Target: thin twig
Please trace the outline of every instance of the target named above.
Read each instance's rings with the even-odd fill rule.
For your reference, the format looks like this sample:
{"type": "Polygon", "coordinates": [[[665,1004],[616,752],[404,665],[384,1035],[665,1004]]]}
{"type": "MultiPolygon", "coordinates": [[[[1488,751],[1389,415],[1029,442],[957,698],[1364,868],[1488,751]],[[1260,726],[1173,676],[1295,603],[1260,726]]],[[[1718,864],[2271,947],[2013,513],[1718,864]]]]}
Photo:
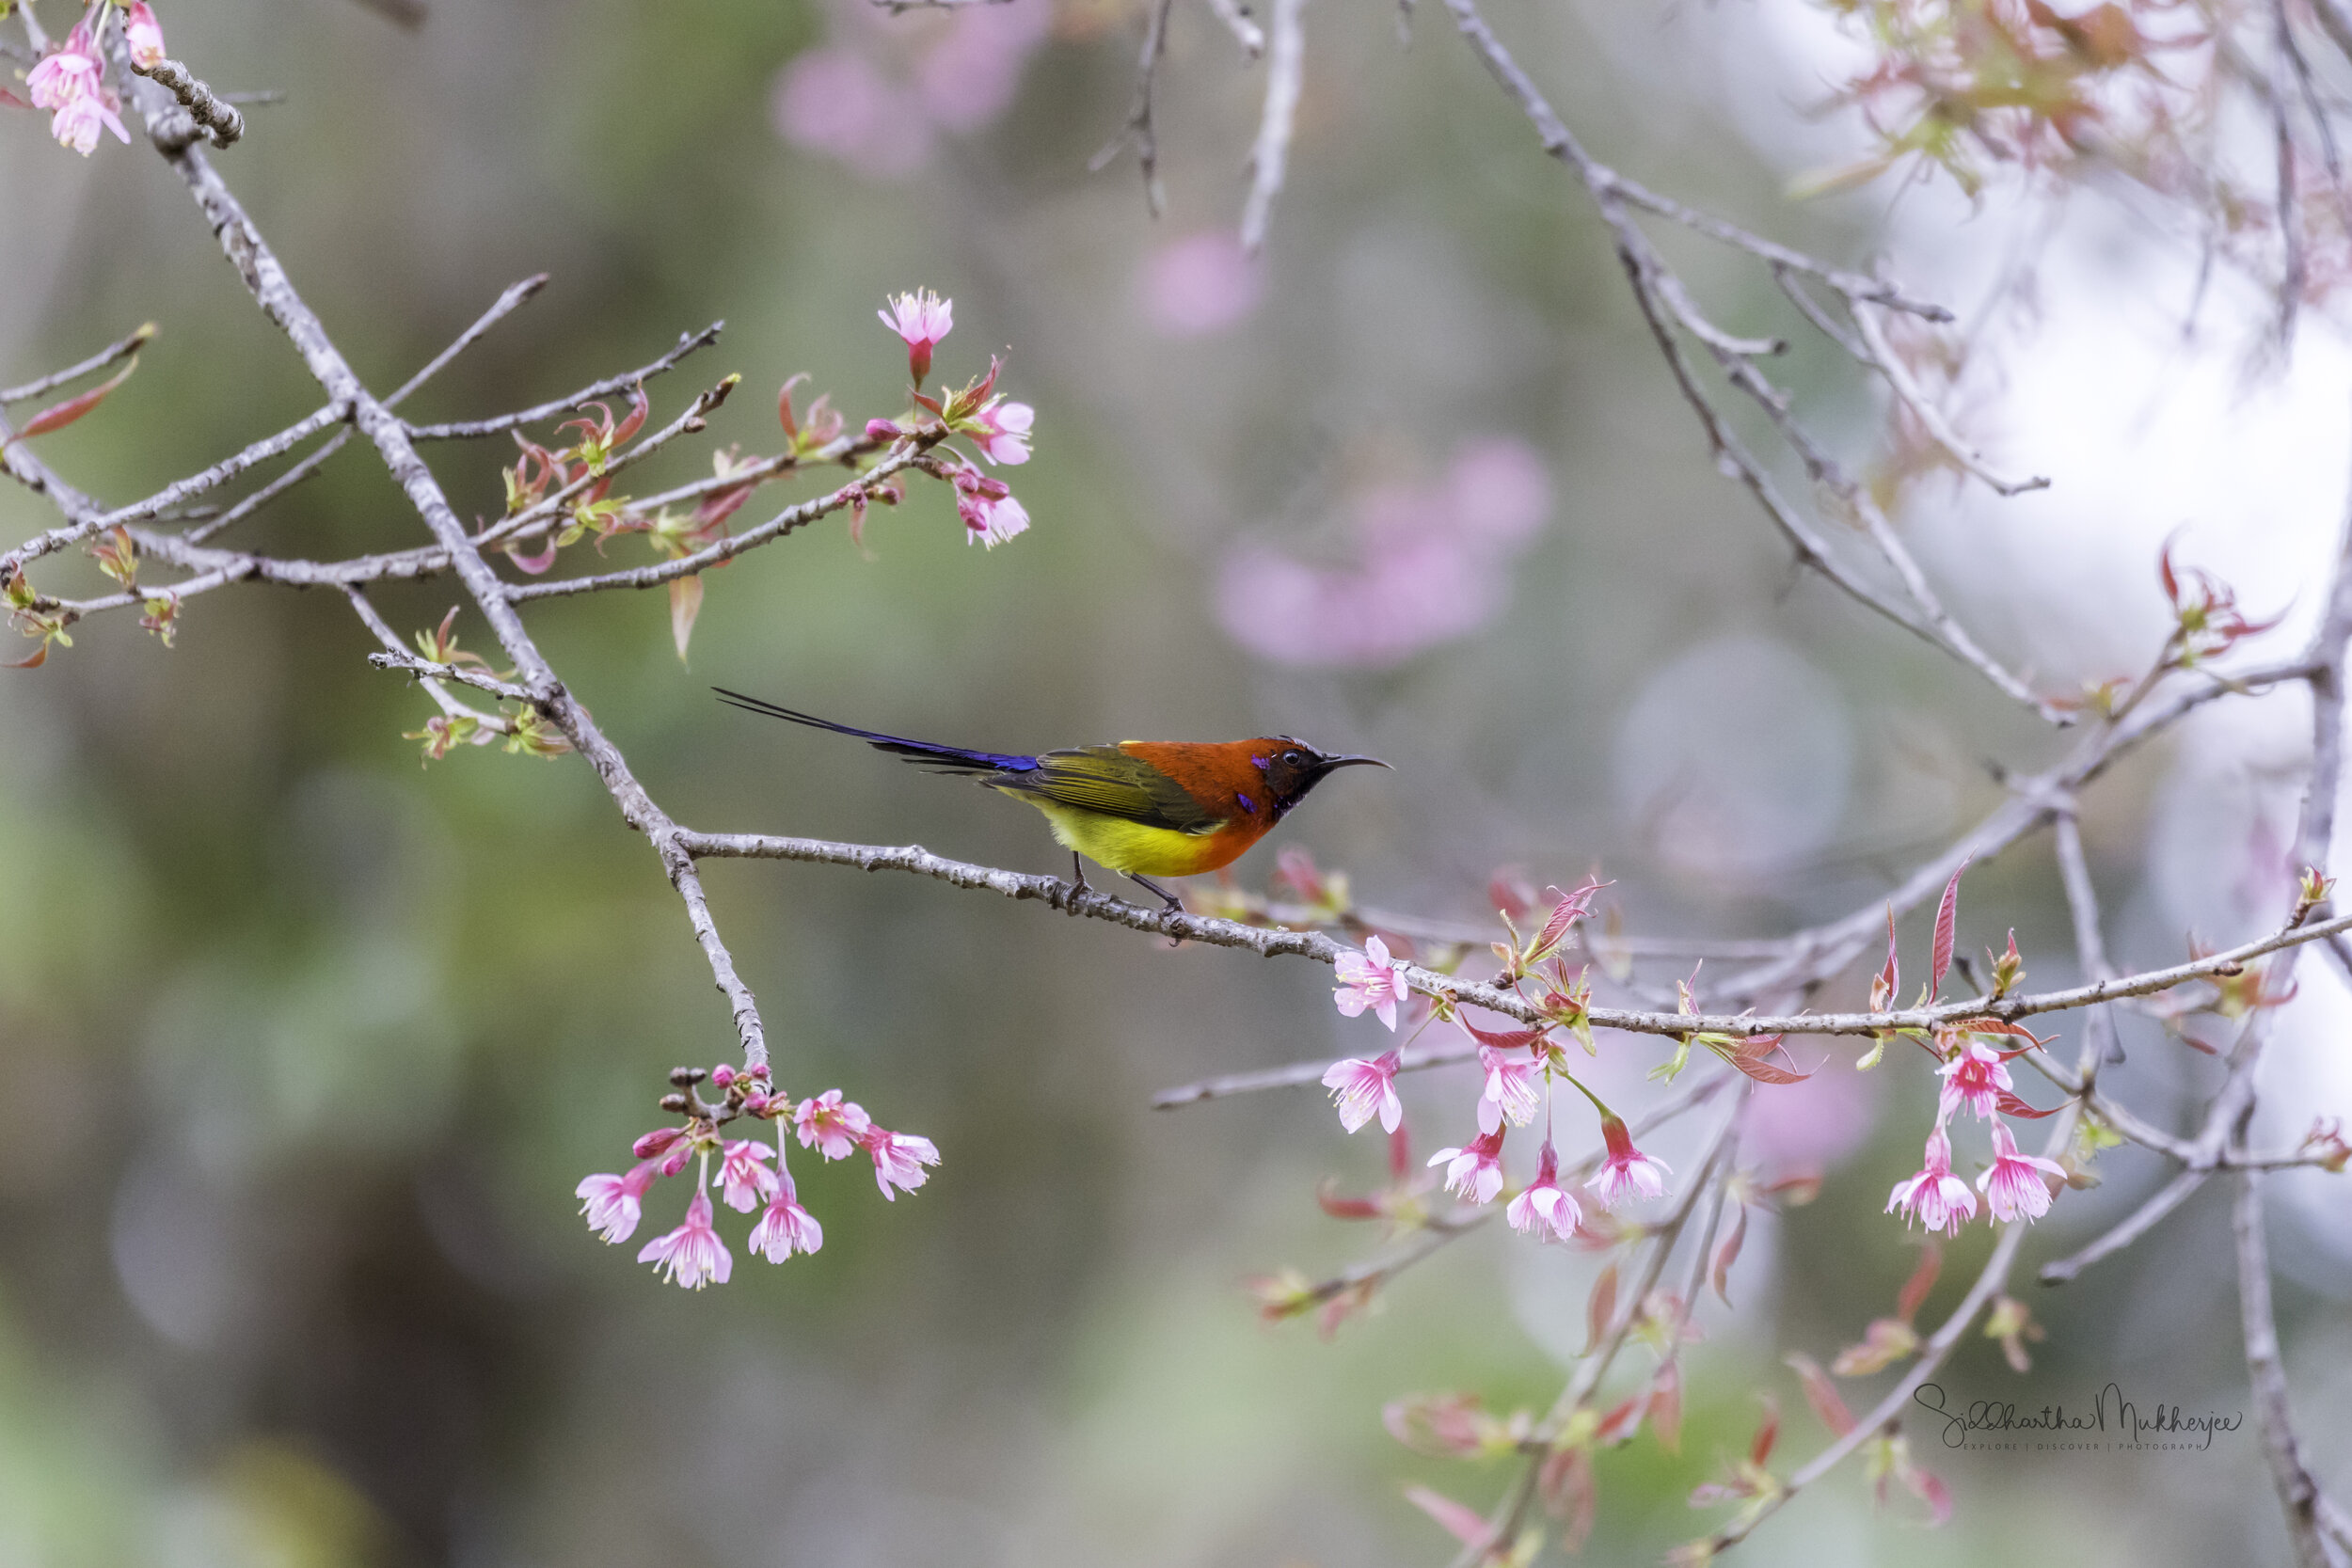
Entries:
{"type": "Polygon", "coordinates": [[[73,380],[117,362],[136,352],[154,337],[159,329],[155,324],[148,323],[87,359],[15,388],[0,388],[0,406],[34,398],[73,380]]]}
{"type": "Polygon", "coordinates": [[[1242,217],[1240,237],[1245,249],[1255,255],[1263,246],[1274,202],[1283,184],[1304,71],[1303,10],[1307,0],[1273,0],[1267,57],[1268,75],[1259,132],[1249,160],[1252,182],[1242,217]]]}
{"type": "Polygon", "coordinates": [[[1856,305],[1851,318],[1868,352],[1863,359],[1881,372],[1899,399],[1911,410],[1931,439],[1963,468],[2004,498],[2046,488],[2052,482],[2045,475],[2012,481],[1988,467],[1980,456],[1958,433],[1892,346],[1869,308],[1856,305]]]}
{"type": "Polygon", "coordinates": [[[1236,0],[1203,0],[1210,11],[1232,35],[1242,51],[1246,61],[1254,62],[1263,54],[1266,42],[1264,33],[1245,13],[1236,0]]]}
{"type": "Polygon", "coordinates": [[[2322,1491],[2305,1464],[2292,1422],[2288,1390],[2272,1311],[2259,1175],[2248,1171],[2238,1176],[2233,1222],[2245,1356],[2251,1383],[2258,1433],[2280,1500],[2297,1568],[2335,1568],[2338,1559],[2329,1551],[2317,1515],[2322,1491]]]}
{"type": "Polygon", "coordinates": [[[1156,72],[1164,50],[1167,25],[1173,0],[1148,0],[1146,31],[1138,63],[1136,89],[1129,116],[1121,131],[1089,162],[1089,172],[1101,172],[1130,144],[1136,150],[1150,215],[1157,219],[1165,208],[1165,193],[1158,174],[1156,135],[1153,118],[1153,99],[1156,72]]]}
{"type": "Polygon", "coordinates": [[[711,324],[700,332],[682,336],[672,349],[649,364],[632,372],[596,381],[565,397],[512,413],[478,420],[406,427],[410,440],[421,441],[483,438],[574,411],[586,403],[623,392],[671,369],[697,350],[716,341],[724,326],[723,321],[711,324]]]}
{"type": "Polygon", "coordinates": [[[178,61],[167,58],[149,68],[130,63],[131,71],[153,81],[170,92],[194,125],[218,148],[227,148],[241,138],[246,129],[243,114],[232,104],[223,100],[178,61]]]}

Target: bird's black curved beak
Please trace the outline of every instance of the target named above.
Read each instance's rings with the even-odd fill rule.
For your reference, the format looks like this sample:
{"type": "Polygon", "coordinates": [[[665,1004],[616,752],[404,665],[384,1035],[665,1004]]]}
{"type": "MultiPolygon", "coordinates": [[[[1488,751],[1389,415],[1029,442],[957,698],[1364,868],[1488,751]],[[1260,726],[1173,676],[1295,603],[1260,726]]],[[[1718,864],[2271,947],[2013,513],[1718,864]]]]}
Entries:
{"type": "Polygon", "coordinates": [[[1371,766],[1391,768],[1391,765],[1379,759],[1366,755],[1322,756],[1314,766],[1313,776],[1318,779],[1338,768],[1352,766],[1371,766]]]}

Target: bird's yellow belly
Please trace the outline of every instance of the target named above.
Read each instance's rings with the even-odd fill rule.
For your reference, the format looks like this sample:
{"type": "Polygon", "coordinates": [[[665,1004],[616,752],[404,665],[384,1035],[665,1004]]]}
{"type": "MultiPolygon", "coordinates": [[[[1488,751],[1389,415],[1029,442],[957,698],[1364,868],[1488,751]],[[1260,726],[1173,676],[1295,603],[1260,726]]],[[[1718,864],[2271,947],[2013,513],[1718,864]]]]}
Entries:
{"type": "Polygon", "coordinates": [[[1249,836],[1226,826],[1207,833],[1188,833],[1073,807],[1025,794],[1018,796],[1038,808],[1047,818],[1058,843],[1115,871],[1155,877],[1183,877],[1216,870],[1231,863],[1248,847],[1249,836]]]}

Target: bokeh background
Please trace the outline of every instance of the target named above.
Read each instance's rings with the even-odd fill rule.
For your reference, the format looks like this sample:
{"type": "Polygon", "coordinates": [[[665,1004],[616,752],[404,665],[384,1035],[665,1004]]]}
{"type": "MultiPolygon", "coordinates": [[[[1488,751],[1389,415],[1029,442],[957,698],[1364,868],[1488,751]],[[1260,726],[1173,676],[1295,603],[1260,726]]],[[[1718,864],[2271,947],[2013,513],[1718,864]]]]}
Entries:
{"type": "MultiPolygon", "coordinates": [[[[1482,1233],[1407,1276],[1331,1341],[1260,1324],[1246,1280],[1286,1264],[1328,1272],[1369,1235],[1321,1216],[1314,1187],[1368,1187],[1382,1164],[1307,1089],[1174,1113],[1150,1092],[1207,1072],[1371,1051],[1315,967],[1164,945],[911,879],[770,863],[710,868],[715,905],[796,1092],[837,1085],[946,1161],[919,1195],[885,1205],[861,1168],[800,1163],[828,1242],[780,1270],[739,1257],[735,1281],[689,1295],[580,1225],[572,1185],[656,1121],[663,1072],[723,1058],[729,1027],[673,895],[578,763],[466,751],[423,771],[402,734],[431,711],[387,675],[340,601],[256,589],[191,600],[169,652],[119,618],[0,687],[0,1564],[1426,1564],[1452,1544],[1400,1495],[1422,1481],[1483,1505],[1504,1473],[1420,1459],[1384,1433],[1382,1406],[1416,1392],[1472,1389],[1503,1410],[1549,1402],[1578,1350],[1594,1259],[1482,1233]]],[[[340,0],[166,7],[172,48],[216,86],[284,90],[220,164],[344,348],[379,388],[397,384],[519,276],[554,275],[542,297],[444,373],[412,411],[453,419],[517,406],[648,358],[723,317],[720,346],[656,386],[658,410],[739,369],[715,440],[771,450],[770,396],[806,371],[854,419],[896,413],[903,360],[872,316],[886,290],[953,294],[943,371],[960,381],[1009,348],[1008,387],[1039,408],[1037,460],[1011,475],[1036,521],[992,553],[926,485],[859,550],[835,524],[710,578],[690,666],[657,595],[551,604],[533,614],[545,646],[659,797],[695,826],[905,842],[998,865],[1062,863],[1029,815],[831,738],[755,721],[706,695],[725,683],[860,723],[1008,750],[1124,736],[1299,733],[1398,770],[1342,776],[1280,832],[1391,908],[1481,919],[1499,865],[1543,882],[1599,869],[1630,930],[1767,936],[1875,898],[2000,797],[1986,762],[2026,768],[2058,740],[1814,580],[1708,462],[1632,309],[1602,229],[1437,15],[1319,7],[1288,188],[1263,256],[1232,242],[1262,80],[1210,19],[1180,6],[1160,88],[1167,214],[1148,216],[1131,158],[1089,174],[1118,130],[1140,18],[1126,5],[1038,0],[951,17],[780,0],[439,0],[420,31],[340,0]]],[[[2141,197],[1995,186],[1975,206],[1933,182],[1799,205],[1787,182],[1862,145],[1851,117],[1814,112],[1852,58],[1836,28],[1796,4],[1497,6],[1496,17],[1580,132],[1651,183],[1960,308],[1986,372],[1970,428],[2010,467],[2052,474],[2048,492],[2005,503],[1933,482],[1908,492],[1904,526],[1965,619],[2049,689],[2143,665],[2163,626],[2159,540],[2237,582],[2249,607],[2312,611],[2342,509],[2350,355],[2323,316],[2289,360],[2250,349],[2266,308],[2223,268],[2185,332],[2199,253],[2141,197]]],[[[316,404],[156,160],[109,144],[86,163],[0,119],[0,379],[21,381],[152,320],[164,334],[101,414],[42,451],[79,483],[117,501],[147,493],[316,404]]],[[[1756,1391],[1789,1411],[1786,1455],[1820,1434],[1779,1357],[1827,1358],[1884,1311],[1915,1257],[1883,1197],[1915,1164],[1932,1085],[1896,1058],[1764,1091],[1747,1158],[1827,1173],[1820,1199],[1757,1227],[1688,1378],[1692,1411],[1678,1457],[1645,1440],[1600,1463],[1595,1560],[1646,1560],[1716,1518],[1684,1503],[1745,1445],[1756,1391]]],[[[1770,1525],[1744,1555],[1759,1564],[1977,1561],[2026,1554],[2087,1563],[2275,1560],[2284,1543],[2249,1432],[2208,1454],[1919,1454],[1953,1485],[1959,1513],[1931,1534],[1851,1470],[1770,1525]]],[[[2217,705],[2087,802],[2112,944],[2126,962],[2262,928],[2281,905],[2308,718],[2299,696],[2217,705]]],[[[2146,1402],[2246,1406],[2219,1194],[2062,1292],[2023,1283],[2049,1335],[2023,1377],[1973,1339],[1942,1381],[1967,1398],[2087,1403],[2109,1379],[2146,1402]]],[[[2288,1361],[2313,1456],[2340,1482],[2352,1457],[2352,1243],[2339,1186],[2272,1186],[2288,1361]]],[[[1683,235],[1662,237],[1721,321],[1798,344],[1781,371],[1826,435],[1858,465],[1882,449],[1883,408],[1767,278],[1683,235]]],[[[2352,1103],[2352,997],[2310,961],[2270,1058],[2264,1136],[2352,1103]]],[[[326,557],[420,536],[357,447],[249,536],[326,557]]],[[[1964,948],[2014,928],[2036,984],[2074,975],[2044,841],[1979,866],[1963,903],[1964,948]]],[[[2166,1174],[2151,1156],[2108,1155],[2027,1243],[2026,1268],[2081,1244],[2166,1174]]],[[[2179,1115],[2208,1066],[2147,1024],[2111,1083],[2161,1120],[2179,1115]]],[[[1474,1089],[1434,1075],[1407,1093],[1423,1148],[1461,1140],[1474,1089]]],[[[432,452],[460,507],[493,512],[507,452],[432,452]]],[[[1638,1104],[1651,1045],[1604,1040],[1603,1085],[1638,1104]]],[[[426,627],[453,602],[444,585],[384,590],[401,627],[426,627]]],[[[1956,1243],[1930,1319],[1947,1309],[1991,1240],[1956,1243]]],[[[47,520],[24,494],[0,492],[0,533],[47,520]]],[[[708,447],[666,455],[660,475],[704,472],[708,447]]]]}

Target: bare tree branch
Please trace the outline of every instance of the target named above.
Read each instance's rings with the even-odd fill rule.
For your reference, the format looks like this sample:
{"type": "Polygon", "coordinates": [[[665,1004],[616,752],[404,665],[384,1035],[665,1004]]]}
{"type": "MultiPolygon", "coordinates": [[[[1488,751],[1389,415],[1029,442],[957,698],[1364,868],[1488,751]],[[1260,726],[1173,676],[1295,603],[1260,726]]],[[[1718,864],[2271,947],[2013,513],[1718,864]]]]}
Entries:
{"type": "Polygon", "coordinates": [[[1272,0],[1267,83],[1260,129],[1249,161],[1253,180],[1242,217],[1240,236],[1244,247],[1254,255],[1263,245],[1275,199],[1282,187],[1304,70],[1303,0],[1272,0]]]}

